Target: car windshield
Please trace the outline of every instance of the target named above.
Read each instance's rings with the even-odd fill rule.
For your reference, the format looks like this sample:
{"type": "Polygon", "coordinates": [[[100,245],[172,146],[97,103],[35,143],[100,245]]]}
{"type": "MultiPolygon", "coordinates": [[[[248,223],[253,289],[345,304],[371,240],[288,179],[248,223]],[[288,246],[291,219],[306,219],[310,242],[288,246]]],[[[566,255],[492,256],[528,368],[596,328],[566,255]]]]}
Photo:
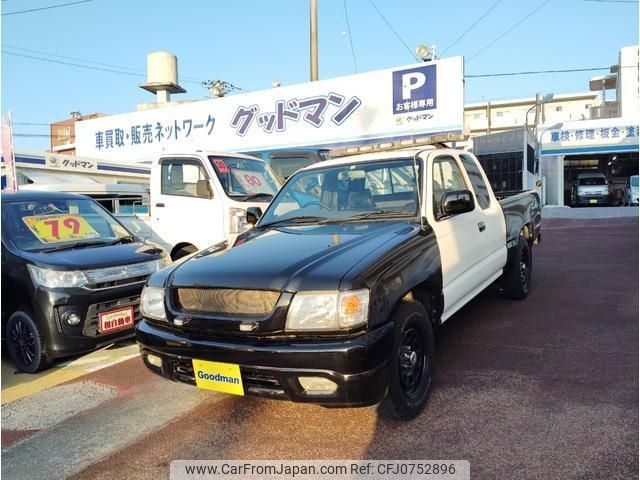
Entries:
{"type": "Polygon", "coordinates": [[[638,187],[639,181],[639,177],[637,176],[632,176],[631,179],[631,186],[636,187],[638,187]]]}
{"type": "Polygon", "coordinates": [[[262,226],[275,223],[320,223],[385,219],[416,216],[419,204],[416,183],[416,168],[412,159],[398,159],[375,162],[359,163],[301,171],[292,176],[271,204],[258,225],[262,226]]]}
{"type": "Polygon", "coordinates": [[[584,178],[580,178],[579,181],[579,185],[584,186],[589,186],[606,185],[606,179],[603,177],[586,177],[584,178]]]}
{"type": "Polygon", "coordinates": [[[275,195],[281,186],[280,182],[264,161],[233,157],[210,156],[209,159],[217,175],[219,180],[228,196],[241,200],[245,200],[262,196],[268,200],[275,195]]]}
{"type": "Polygon", "coordinates": [[[107,244],[131,237],[131,233],[126,229],[93,200],[85,199],[53,199],[21,202],[7,202],[2,204],[2,234],[12,239],[19,248],[26,251],[52,251],[74,247],[107,244]]]}

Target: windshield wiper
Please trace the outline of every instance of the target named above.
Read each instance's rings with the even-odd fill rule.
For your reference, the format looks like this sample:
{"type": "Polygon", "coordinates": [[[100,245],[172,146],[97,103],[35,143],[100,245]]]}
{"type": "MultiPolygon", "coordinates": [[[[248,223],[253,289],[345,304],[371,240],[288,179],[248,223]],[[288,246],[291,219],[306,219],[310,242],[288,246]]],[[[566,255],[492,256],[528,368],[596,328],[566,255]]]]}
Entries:
{"type": "Polygon", "coordinates": [[[135,241],[135,237],[133,235],[129,235],[129,236],[122,237],[109,242],[106,242],[101,245],[103,245],[107,246],[108,245],[114,245],[120,243],[130,243],[135,241]]]}
{"type": "Polygon", "coordinates": [[[262,197],[266,197],[270,200],[272,199],[274,195],[269,193],[263,192],[262,193],[258,193],[245,195],[241,194],[239,195],[233,194],[229,195],[233,198],[236,198],[241,200],[242,201],[247,201],[262,197]]]}
{"type": "Polygon", "coordinates": [[[254,199],[262,197],[268,197],[269,201],[270,200],[273,198],[273,194],[267,193],[255,193],[257,194],[252,194],[245,197],[243,200],[244,201],[254,200],[254,199]]]}
{"type": "Polygon", "coordinates": [[[97,241],[92,242],[78,242],[62,246],[55,247],[37,250],[38,253],[48,253],[61,251],[74,249],[95,246],[101,246],[110,244],[112,242],[97,241]]]}
{"type": "Polygon", "coordinates": [[[374,211],[365,212],[347,217],[341,220],[345,221],[360,220],[379,217],[379,218],[392,217],[396,217],[400,216],[404,217],[409,216],[414,216],[415,212],[404,210],[378,210],[374,211]]]}
{"type": "Polygon", "coordinates": [[[259,225],[259,228],[265,227],[269,227],[277,225],[281,225],[289,223],[296,224],[311,223],[315,222],[319,224],[326,223],[328,217],[313,216],[309,216],[306,215],[302,216],[295,216],[284,219],[278,220],[268,223],[259,225]]]}

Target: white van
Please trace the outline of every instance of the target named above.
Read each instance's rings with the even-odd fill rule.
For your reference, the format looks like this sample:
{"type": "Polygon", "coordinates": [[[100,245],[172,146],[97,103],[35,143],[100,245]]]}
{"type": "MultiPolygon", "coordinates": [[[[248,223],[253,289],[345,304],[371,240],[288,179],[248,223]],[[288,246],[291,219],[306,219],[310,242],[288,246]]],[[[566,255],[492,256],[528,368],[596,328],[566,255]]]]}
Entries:
{"type": "Polygon", "coordinates": [[[246,210],[250,207],[260,207],[264,209],[281,186],[280,181],[265,162],[254,157],[240,154],[200,151],[189,153],[164,153],[152,162],[150,185],[150,218],[155,240],[168,250],[174,260],[222,241],[233,241],[238,234],[247,229],[246,210]]]}

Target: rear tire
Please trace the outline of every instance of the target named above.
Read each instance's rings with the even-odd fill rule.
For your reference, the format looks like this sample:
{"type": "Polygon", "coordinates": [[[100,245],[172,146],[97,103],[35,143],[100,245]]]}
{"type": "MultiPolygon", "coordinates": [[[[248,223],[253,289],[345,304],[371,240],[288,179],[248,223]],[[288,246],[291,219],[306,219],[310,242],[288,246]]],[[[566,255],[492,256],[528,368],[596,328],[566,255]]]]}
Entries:
{"type": "Polygon", "coordinates": [[[529,292],[532,268],[532,249],[525,237],[521,234],[519,238],[515,253],[513,262],[508,271],[504,273],[501,285],[505,296],[510,299],[519,300],[526,298],[529,292]]]}
{"type": "Polygon", "coordinates": [[[14,364],[20,371],[28,373],[34,373],[49,366],[50,362],[47,357],[45,351],[45,340],[40,327],[37,323],[26,310],[18,310],[9,317],[6,327],[7,337],[7,348],[9,356],[14,364]]]}
{"type": "Polygon", "coordinates": [[[402,301],[393,313],[394,329],[394,341],[390,369],[388,394],[382,405],[382,412],[393,418],[401,420],[410,420],[419,415],[426,405],[433,381],[435,369],[435,346],[432,325],[428,313],[421,303],[411,301],[402,301]]]}

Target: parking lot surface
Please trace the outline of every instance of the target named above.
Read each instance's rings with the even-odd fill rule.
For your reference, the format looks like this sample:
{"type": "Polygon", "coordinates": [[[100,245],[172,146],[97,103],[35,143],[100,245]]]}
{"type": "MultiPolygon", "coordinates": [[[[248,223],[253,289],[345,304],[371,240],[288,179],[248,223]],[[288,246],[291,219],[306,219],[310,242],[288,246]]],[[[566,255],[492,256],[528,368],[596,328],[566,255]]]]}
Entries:
{"type": "Polygon", "coordinates": [[[72,380],[111,387],[119,393],[89,410],[40,429],[3,430],[2,474],[12,479],[72,477],[78,479],[167,478],[169,461],[178,459],[469,459],[473,478],[638,478],[638,217],[570,219],[548,218],[543,225],[543,244],[535,248],[532,291],[525,301],[504,300],[490,288],[448,321],[437,333],[437,370],[435,386],[426,410],[411,423],[388,420],[378,407],[359,409],[332,409],[257,398],[224,396],[169,382],[146,371],[137,357],[72,380]]]}

